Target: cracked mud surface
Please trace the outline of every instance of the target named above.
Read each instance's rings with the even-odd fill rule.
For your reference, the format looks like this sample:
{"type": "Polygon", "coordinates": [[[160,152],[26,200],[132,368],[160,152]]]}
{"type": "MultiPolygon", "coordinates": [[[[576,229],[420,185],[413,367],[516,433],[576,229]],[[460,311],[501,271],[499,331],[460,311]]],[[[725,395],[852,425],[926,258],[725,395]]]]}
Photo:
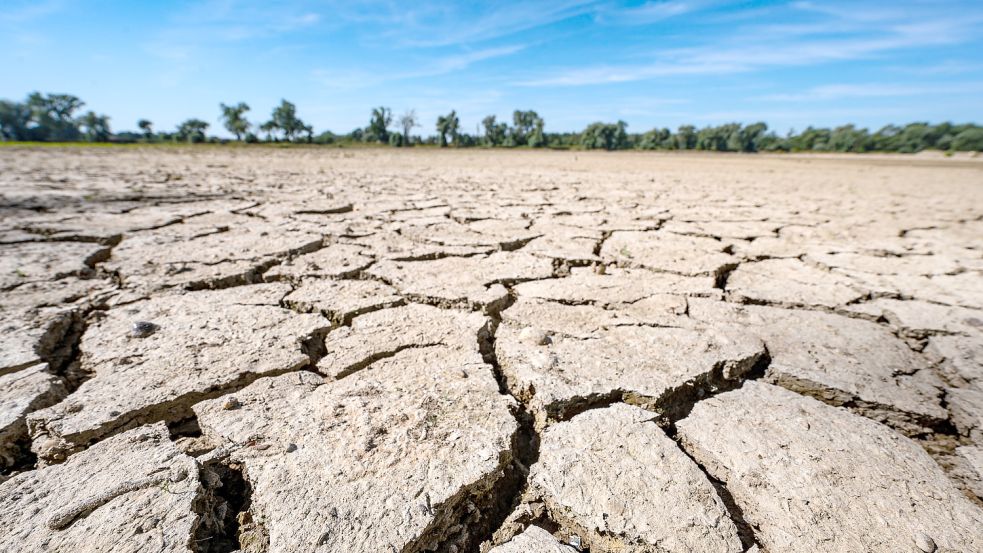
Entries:
{"type": "Polygon", "coordinates": [[[534,553],[716,551],[983,552],[983,162],[894,157],[799,157],[294,149],[203,149],[3,149],[0,165],[0,551],[350,552],[534,553]]]}

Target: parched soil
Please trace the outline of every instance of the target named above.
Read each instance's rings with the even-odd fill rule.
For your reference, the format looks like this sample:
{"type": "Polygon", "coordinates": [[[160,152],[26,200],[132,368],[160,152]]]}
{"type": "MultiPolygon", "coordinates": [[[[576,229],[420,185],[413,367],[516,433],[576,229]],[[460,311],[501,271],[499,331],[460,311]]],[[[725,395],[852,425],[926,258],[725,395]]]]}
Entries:
{"type": "Polygon", "coordinates": [[[308,148],[0,148],[0,551],[413,552],[981,552],[983,543],[983,161],[881,156],[765,156],[505,151],[347,150],[308,148]]]}

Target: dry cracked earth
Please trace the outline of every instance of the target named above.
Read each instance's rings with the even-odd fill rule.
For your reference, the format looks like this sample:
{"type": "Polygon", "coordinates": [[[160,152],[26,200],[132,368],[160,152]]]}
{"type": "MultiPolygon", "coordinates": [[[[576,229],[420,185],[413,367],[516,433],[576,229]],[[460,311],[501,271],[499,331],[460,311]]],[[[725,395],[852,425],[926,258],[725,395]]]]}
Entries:
{"type": "Polygon", "coordinates": [[[0,550],[14,552],[564,552],[981,552],[983,542],[983,162],[903,157],[797,157],[233,148],[4,149],[0,158],[0,550]]]}

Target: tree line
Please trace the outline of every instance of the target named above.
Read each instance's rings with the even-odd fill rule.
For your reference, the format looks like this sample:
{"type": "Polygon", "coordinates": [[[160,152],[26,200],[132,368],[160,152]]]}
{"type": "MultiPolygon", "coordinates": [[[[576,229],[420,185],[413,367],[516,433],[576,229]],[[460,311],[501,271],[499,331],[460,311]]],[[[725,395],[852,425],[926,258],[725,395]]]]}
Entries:
{"type": "MultiPolygon", "coordinates": [[[[486,116],[474,134],[463,132],[456,111],[437,117],[433,134],[422,136],[412,132],[423,125],[413,109],[396,117],[388,106],[371,109],[368,125],[343,135],[326,131],[315,135],[312,127],[298,117],[296,105],[283,99],[265,122],[253,123],[246,116],[250,109],[247,103],[219,104],[219,122],[236,140],[250,143],[273,142],[328,144],[376,143],[399,147],[430,145],[442,147],[511,147],[620,150],[693,150],[731,152],[825,151],[830,152],[890,152],[913,153],[928,149],[948,151],[983,151],[983,127],[974,124],[930,123],[917,122],[902,126],[888,125],[874,132],[850,124],[834,128],[809,128],[781,136],[761,122],[746,125],[735,123],[699,128],[686,124],[673,131],[667,128],[655,128],[643,133],[629,133],[625,121],[592,123],[581,132],[546,132],[544,119],[534,111],[514,110],[511,122],[498,120],[495,115],[486,116]]],[[[156,131],[151,120],[141,119],[136,123],[141,132],[111,132],[108,116],[82,110],[85,104],[78,97],[68,94],[43,94],[34,91],[22,102],[0,100],[0,139],[7,141],[176,142],[202,143],[227,141],[207,134],[211,123],[197,118],[185,120],[172,131],[156,131]]]]}

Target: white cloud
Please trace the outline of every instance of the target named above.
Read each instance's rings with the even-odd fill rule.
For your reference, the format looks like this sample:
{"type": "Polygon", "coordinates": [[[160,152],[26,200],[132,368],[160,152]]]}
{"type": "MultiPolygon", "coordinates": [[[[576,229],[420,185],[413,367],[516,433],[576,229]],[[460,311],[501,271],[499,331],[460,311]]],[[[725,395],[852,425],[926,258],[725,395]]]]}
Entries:
{"type": "Polygon", "coordinates": [[[915,85],[890,83],[836,84],[814,87],[805,91],[786,94],[774,94],[762,96],[761,100],[788,102],[823,101],[849,99],[937,95],[974,94],[983,92],[983,83],[976,82],[939,85],[915,85]]]}
{"type": "Polygon", "coordinates": [[[712,37],[700,46],[659,51],[653,54],[650,62],[618,65],[611,64],[569,68],[550,75],[517,81],[518,86],[578,86],[642,81],[660,77],[687,75],[722,75],[753,71],[775,67],[802,67],[843,60],[869,59],[899,50],[952,45],[972,39],[980,30],[981,17],[954,18],[946,16],[913,20],[890,19],[886,11],[877,15],[869,14],[844,23],[838,20],[831,27],[816,23],[775,26],[747,26],[721,37],[712,37]]]}

